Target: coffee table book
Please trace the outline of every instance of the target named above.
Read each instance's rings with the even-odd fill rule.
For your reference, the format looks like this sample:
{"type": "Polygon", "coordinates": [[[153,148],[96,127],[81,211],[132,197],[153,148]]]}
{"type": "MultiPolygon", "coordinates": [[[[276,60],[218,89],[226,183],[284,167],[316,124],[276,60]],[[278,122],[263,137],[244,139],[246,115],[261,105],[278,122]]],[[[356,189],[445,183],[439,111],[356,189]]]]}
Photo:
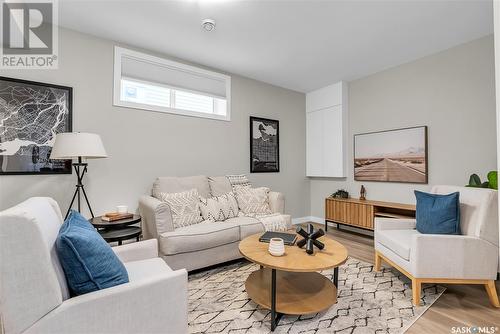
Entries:
{"type": "Polygon", "coordinates": [[[120,220],[133,218],[134,215],[131,213],[108,213],[101,217],[101,220],[109,222],[117,221],[120,220]]]}
{"type": "Polygon", "coordinates": [[[260,236],[259,240],[260,242],[269,243],[272,238],[279,238],[283,239],[285,245],[294,245],[298,236],[294,233],[289,233],[277,232],[267,231],[261,236],[260,236]]]}

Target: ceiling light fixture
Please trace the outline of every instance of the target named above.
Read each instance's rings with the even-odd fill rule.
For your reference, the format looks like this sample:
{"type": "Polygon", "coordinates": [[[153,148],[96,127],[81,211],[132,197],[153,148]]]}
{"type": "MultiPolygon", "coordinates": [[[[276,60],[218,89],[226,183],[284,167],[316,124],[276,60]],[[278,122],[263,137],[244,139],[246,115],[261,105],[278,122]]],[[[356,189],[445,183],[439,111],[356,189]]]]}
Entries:
{"type": "Polygon", "coordinates": [[[216,26],[216,24],[215,20],[211,19],[204,19],[202,22],[202,26],[204,30],[209,31],[209,32],[214,30],[216,26]]]}

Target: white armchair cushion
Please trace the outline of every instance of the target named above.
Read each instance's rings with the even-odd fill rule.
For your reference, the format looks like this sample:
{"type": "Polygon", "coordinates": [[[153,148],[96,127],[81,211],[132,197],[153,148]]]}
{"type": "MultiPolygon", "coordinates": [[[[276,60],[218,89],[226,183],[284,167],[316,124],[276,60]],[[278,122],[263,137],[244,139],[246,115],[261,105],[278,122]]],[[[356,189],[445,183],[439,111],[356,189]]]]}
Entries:
{"type": "Polygon", "coordinates": [[[401,230],[385,230],[377,231],[377,242],[383,245],[404,259],[408,261],[410,260],[410,256],[412,241],[412,237],[417,234],[419,234],[419,232],[413,229],[403,229],[401,230]]]}
{"type": "Polygon", "coordinates": [[[158,257],[145,260],[135,261],[125,263],[125,267],[128,273],[130,282],[137,282],[141,280],[151,278],[155,276],[159,276],[167,274],[172,271],[170,267],[166,264],[164,260],[158,257]]]}
{"type": "Polygon", "coordinates": [[[112,247],[112,249],[118,257],[123,263],[148,259],[158,257],[158,244],[156,239],[149,239],[149,240],[112,247]]]}

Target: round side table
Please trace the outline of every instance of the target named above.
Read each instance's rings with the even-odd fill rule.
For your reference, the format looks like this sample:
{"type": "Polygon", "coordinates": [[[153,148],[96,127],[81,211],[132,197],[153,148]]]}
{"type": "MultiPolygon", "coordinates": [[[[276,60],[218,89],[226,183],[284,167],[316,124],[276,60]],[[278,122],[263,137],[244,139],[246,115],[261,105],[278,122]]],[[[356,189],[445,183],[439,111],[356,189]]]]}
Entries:
{"type": "Polygon", "coordinates": [[[110,222],[102,220],[101,216],[95,217],[88,221],[95,227],[106,242],[118,242],[118,245],[122,245],[123,240],[126,240],[134,238],[139,242],[142,231],[141,226],[130,226],[141,222],[141,215],[134,215],[132,218],[124,219],[110,222]]]}

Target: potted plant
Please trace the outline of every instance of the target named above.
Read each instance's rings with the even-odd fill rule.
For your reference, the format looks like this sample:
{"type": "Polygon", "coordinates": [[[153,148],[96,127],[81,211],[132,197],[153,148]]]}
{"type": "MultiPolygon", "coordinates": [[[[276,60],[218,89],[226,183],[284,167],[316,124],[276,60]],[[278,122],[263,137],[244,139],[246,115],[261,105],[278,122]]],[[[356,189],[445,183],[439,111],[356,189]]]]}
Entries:
{"type": "Polygon", "coordinates": [[[490,171],[487,175],[487,181],[483,182],[482,182],[480,178],[477,174],[472,174],[469,179],[469,183],[466,187],[487,188],[498,190],[498,175],[497,171],[490,171]]]}

